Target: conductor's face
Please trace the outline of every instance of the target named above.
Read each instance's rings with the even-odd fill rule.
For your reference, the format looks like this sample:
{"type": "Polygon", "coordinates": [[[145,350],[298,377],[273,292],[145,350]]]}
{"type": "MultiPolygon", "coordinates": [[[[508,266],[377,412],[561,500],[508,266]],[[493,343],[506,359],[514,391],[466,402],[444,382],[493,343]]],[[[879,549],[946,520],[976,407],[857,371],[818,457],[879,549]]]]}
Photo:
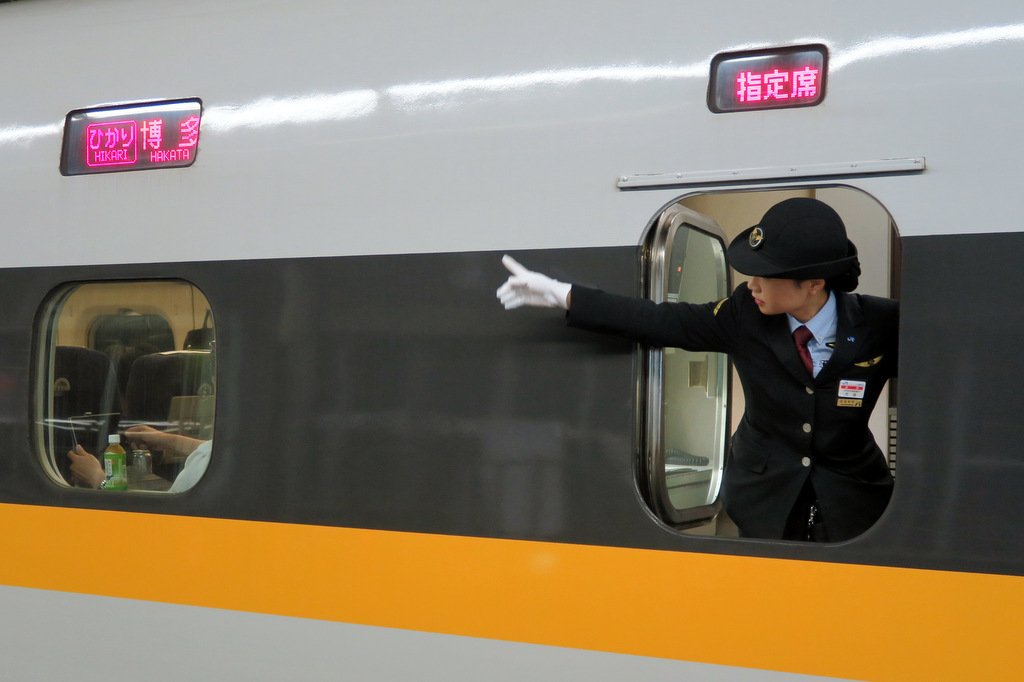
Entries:
{"type": "Polygon", "coordinates": [[[824,288],[824,280],[819,279],[805,280],[781,279],[758,277],[753,277],[747,284],[761,313],[768,315],[789,313],[802,322],[810,320],[821,308],[828,296],[824,288]]]}

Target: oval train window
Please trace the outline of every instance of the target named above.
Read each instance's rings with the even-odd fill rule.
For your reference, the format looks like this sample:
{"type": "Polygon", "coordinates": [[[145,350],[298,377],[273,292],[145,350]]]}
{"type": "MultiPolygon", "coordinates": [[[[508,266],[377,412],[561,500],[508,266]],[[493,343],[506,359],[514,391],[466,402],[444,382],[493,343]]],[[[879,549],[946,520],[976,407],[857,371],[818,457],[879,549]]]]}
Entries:
{"type": "Polygon", "coordinates": [[[58,288],[45,302],[39,320],[34,415],[36,449],[47,475],[62,485],[111,491],[152,492],[182,492],[192,487],[205,471],[212,446],[216,396],[215,325],[209,302],[198,288],[183,280],[77,283],[58,288]]]}

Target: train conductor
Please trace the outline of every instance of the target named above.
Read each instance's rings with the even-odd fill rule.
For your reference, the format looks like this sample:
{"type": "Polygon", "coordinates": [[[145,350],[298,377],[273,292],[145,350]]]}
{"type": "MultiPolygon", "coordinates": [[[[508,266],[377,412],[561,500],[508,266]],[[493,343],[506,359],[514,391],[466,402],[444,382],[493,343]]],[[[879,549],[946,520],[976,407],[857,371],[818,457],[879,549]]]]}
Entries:
{"type": "Polygon", "coordinates": [[[876,522],[888,504],[893,485],[887,462],[869,430],[868,419],[884,385],[897,371],[898,302],[889,299],[850,293],[857,287],[860,269],[857,251],[838,213],[817,199],[795,198],[780,202],[768,210],[759,223],[734,238],[726,253],[732,267],[752,278],[722,301],[701,304],[652,302],[560,282],[524,268],[507,256],[502,260],[512,274],[496,293],[507,310],[525,305],[565,308],[570,326],[624,336],[645,345],[727,353],[731,357],[744,390],[746,410],[733,437],[723,483],[723,507],[745,537],[836,542],[856,537],[876,522]]]}

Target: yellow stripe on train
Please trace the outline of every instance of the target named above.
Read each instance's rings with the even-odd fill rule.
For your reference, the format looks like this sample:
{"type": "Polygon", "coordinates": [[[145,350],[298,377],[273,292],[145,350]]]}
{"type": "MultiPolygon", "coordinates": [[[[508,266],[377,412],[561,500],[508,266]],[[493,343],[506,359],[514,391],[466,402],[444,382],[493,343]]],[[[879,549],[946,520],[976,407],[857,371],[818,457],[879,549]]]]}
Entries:
{"type": "Polygon", "coordinates": [[[1018,617],[1024,610],[1024,578],[1017,577],[590,546],[17,505],[0,505],[3,555],[13,559],[0,566],[0,581],[8,585],[246,611],[854,679],[889,680],[967,680],[982,672],[990,679],[1007,679],[1024,671],[1016,652],[1024,632],[1018,617]]]}

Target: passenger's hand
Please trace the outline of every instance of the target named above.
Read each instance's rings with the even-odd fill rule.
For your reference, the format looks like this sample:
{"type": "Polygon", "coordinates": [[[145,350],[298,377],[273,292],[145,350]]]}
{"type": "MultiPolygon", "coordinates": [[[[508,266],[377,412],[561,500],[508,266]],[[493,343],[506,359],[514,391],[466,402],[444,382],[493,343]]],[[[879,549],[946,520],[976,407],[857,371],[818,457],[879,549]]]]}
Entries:
{"type": "Polygon", "coordinates": [[[93,455],[84,450],[81,445],[77,445],[74,451],[69,451],[67,455],[71,462],[70,469],[74,482],[97,488],[106,478],[104,470],[98,459],[93,455]]]}
{"type": "Polygon", "coordinates": [[[555,280],[544,275],[528,270],[508,255],[504,255],[501,261],[512,274],[504,284],[495,293],[506,310],[524,306],[547,307],[559,307],[568,311],[571,285],[555,280]]]}
{"type": "Polygon", "coordinates": [[[125,435],[133,449],[147,449],[161,451],[172,454],[185,455],[189,454],[204,441],[178,434],[163,432],[146,425],[139,425],[125,429],[125,435]]]}
{"type": "Polygon", "coordinates": [[[177,435],[164,432],[145,425],[133,426],[125,430],[125,437],[127,438],[132,449],[149,449],[161,451],[170,450],[175,450],[177,435]]]}

